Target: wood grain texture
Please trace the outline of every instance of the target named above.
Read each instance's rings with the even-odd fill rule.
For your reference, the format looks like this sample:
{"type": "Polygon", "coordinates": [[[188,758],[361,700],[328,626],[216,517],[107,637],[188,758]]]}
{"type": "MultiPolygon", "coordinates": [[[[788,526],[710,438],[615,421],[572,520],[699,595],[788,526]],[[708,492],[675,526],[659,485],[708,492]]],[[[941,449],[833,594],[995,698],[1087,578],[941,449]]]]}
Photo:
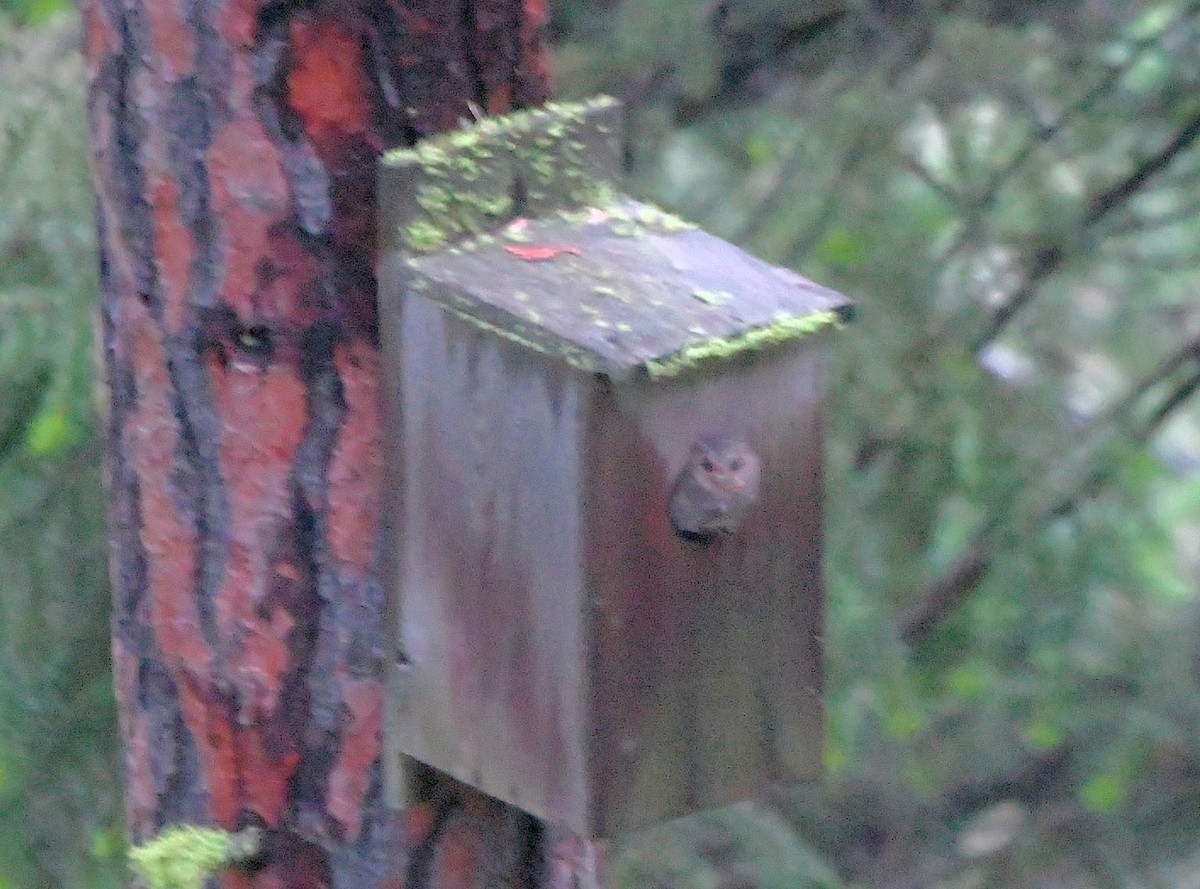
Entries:
{"type": "MultiPolygon", "coordinates": [[[[822,750],[821,418],[827,338],[821,334],[681,379],[612,381],[478,326],[444,304],[432,286],[384,302],[388,333],[398,338],[386,358],[399,385],[397,447],[403,469],[392,512],[401,655],[393,672],[394,765],[411,756],[582,836],[612,838],[679,816],[753,796],[769,785],[816,777],[822,750]],[[673,485],[698,443],[717,437],[741,441],[761,459],[761,493],[734,533],[704,544],[679,538],[667,512],[673,485]]],[[[523,282],[538,313],[562,296],[523,282]]]]}
{"type": "Polygon", "coordinates": [[[376,249],[375,162],[381,151],[470,119],[473,107],[495,113],[545,100],[550,82],[541,37],[547,21],[543,0],[294,0],[84,0],[99,233],[103,340],[111,398],[108,463],[114,581],[113,656],[125,754],[128,825],[135,843],[173,822],[266,827],[266,856],[252,876],[230,874],[226,886],[475,886],[497,860],[515,873],[526,867],[533,829],[522,816],[454,787],[398,819],[381,804],[383,588],[380,579],[379,366],[374,266],[376,249]]]}

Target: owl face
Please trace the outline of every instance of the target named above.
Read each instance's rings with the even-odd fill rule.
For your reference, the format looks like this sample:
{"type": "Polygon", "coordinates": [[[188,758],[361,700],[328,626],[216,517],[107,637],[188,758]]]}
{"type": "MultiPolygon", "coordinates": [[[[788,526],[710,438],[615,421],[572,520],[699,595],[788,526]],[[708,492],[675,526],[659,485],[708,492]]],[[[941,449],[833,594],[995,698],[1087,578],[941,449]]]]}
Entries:
{"type": "Polygon", "coordinates": [[[757,498],[761,474],[761,460],[743,441],[730,439],[702,439],[693,446],[688,462],[677,477],[670,500],[669,513],[672,525],[678,534],[686,539],[705,541],[718,533],[733,533],[757,498]]]}
{"type": "Polygon", "coordinates": [[[756,491],[760,470],[758,458],[743,441],[716,440],[706,439],[694,444],[690,465],[698,483],[717,496],[735,497],[753,495],[756,491]]]}

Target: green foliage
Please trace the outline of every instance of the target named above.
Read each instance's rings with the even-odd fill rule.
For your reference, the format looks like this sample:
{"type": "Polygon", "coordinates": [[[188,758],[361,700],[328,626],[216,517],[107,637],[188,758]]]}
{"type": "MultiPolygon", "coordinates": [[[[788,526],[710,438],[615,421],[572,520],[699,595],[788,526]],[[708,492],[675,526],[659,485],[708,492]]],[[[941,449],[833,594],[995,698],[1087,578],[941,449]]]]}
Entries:
{"type": "MultiPolygon", "coordinates": [[[[1200,150],[1187,134],[1198,125],[1200,3],[939,4],[937,16],[896,4],[725,2],[706,6],[718,76],[698,98],[696,77],[660,62],[695,52],[699,37],[675,39],[656,24],[671,1],[615,3],[619,27],[605,34],[584,26],[564,38],[572,94],[638,82],[633,118],[634,187],[772,261],[788,264],[857,300],[858,319],[836,337],[828,480],[830,596],[827,781],[778,805],[841,876],[872,884],[1028,886],[1068,872],[1085,884],[1134,885],[1200,857],[1200,780],[1200,711],[1195,664],[1200,572],[1200,300],[1200,150]],[[994,854],[968,855],[970,828],[995,808],[1023,812],[994,854]],[[1072,824],[1077,839],[1064,843],[1048,823],[1072,824]],[[643,54],[638,33],[656,34],[654,52],[643,54]],[[864,837],[887,837],[886,849],[864,849],[864,837]]],[[[702,823],[694,822],[692,856],[653,886],[704,887],[702,823]]]]}
{"type": "Polygon", "coordinates": [[[87,176],[82,94],[84,74],[76,52],[78,32],[67,19],[35,30],[16,30],[0,17],[0,288],[0,543],[0,759],[0,880],[15,887],[116,887],[123,881],[119,844],[114,711],[108,657],[108,590],[103,539],[103,506],[94,405],[91,331],[95,289],[92,198],[87,176]]]}
{"type": "Polygon", "coordinates": [[[261,842],[261,832],[254,828],[234,834],[221,829],[203,828],[191,825],[177,825],[164,830],[152,840],[129,851],[129,859],[132,867],[151,889],[202,889],[206,880],[218,874],[223,870],[258,853],[261,842]]]}
{"type": "Polygon", "coordinates": [[[0,0],[0,16],[7,15],[17,22],[28,25],[40,25],[48,22],[54,18],[72,11],[76,5],[69,0],[0,0]]]}

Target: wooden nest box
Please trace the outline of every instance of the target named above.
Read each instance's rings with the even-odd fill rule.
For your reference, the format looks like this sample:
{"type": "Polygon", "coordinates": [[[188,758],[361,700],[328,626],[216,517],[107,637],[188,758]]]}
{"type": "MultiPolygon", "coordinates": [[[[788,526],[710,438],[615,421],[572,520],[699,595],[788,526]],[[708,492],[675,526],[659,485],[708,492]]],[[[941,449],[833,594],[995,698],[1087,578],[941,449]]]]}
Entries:
{"type": "Polygon", "coordinates": [[[816,777],[822,758],[822,414],[827,336],[850,311],[845,298],[618,192],[618,106],[610,99],[495,118],[386,158],[380,179],[386,253],[380,278],[387,389],[392,618],[388,754],[395,789],[410,757],[579,834],[601,838],[752,795],[768,784],[816,777]]]}

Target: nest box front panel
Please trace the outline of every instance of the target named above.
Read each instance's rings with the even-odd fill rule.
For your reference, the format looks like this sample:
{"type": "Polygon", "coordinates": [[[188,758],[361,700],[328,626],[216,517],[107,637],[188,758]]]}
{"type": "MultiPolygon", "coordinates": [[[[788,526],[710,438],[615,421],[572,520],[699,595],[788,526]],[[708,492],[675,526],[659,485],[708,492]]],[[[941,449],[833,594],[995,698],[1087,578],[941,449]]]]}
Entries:
{"type": "Polygon", "coordinates": [[[410,296],[400,311],[399,432],[403,467],[395,553],[400,663],[394,669],[393,693],[398,704],[392,733],[398,750],[550,821],[585,824],[587,699],[580,654],[585,648],[580,602],[582,553],[580,500],[584,475],[577,448],[583,416],[579,380],[542,355],[524,350],[422,298],[410,296]]]}
{"type": "Polygon", "coordinates": [[[611,835],[756,794],[770,783],[817,777],[822,755],[822,487],[821,424],[824,336],[793,348],[771,351],[674,381],[610,386],[587,430],[585,520],[592,715],[593,820],[597,834],[611,835]],[[727,458],[735,471],[752,472],[756,488],[734,527],[717,529],[706,539],[680,533],[669,507],[686,474],[727,458]]]}
{"type": "Polygon", "coordinates": [[[754,354],[676,379],[614,382],[526,348],[412,293],[400,313],[399,435],[403,467],[396,542],[399,662],[393,675],[393,753],[413,757],[538,816],[586,835],[611,836],[753,795],[770,783],[814,777],[821,757],[821,411],[824,337],[754,354]],[[681,533],[671,509],[683,475],[696,467],[697,447],[756,461],[754,495],[732,524],[707,536],[681,533]]]}

